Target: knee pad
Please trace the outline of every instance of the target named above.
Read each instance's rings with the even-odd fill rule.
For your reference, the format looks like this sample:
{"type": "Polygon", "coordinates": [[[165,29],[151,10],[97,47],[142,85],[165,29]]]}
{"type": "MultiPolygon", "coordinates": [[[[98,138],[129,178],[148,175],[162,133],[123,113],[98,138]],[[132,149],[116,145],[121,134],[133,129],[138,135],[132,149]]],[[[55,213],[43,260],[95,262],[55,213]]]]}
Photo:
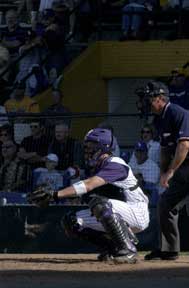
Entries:
{"type": "Polygon", "coordinates": [[[65,232],[66,235],[70,237],[71,236],[76,236],[79,230],[80,226],[77,222],[76,214],[73,212],[69,212],[63,216],[61,220],[61,226],[65,232]]]}
{"type": "Polygon", "coordinates": [[[102,218],[107,217],[113,213],[112,210],[112,205],[108,200],[107,198],[98,196],[96,196],[92,198],[88,204],[91,211],[94,216],[99,220],[102,218]]]}

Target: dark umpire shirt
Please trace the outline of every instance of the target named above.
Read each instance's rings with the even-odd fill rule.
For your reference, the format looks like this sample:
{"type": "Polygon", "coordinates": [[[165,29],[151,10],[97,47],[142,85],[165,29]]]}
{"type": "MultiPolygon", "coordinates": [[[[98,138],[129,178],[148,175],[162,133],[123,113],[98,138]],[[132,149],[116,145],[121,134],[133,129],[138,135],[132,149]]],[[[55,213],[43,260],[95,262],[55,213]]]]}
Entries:
{"type": "MultiPolygon", "coordinates": [[[[172,155],[174,155],[178,141],[183,140],[188,140],[189,142],[189,111],[179,106],[180,105],[173,104],[169,102],[164,108],[161,114],[156,117],[154,123],[158,132],[158,134],[160,138],[160,143],[162,147],[165,147],[170,148],[172,155]]],[[[189,155],[188,154],[187,159],[189,159],[189,155]]]]}

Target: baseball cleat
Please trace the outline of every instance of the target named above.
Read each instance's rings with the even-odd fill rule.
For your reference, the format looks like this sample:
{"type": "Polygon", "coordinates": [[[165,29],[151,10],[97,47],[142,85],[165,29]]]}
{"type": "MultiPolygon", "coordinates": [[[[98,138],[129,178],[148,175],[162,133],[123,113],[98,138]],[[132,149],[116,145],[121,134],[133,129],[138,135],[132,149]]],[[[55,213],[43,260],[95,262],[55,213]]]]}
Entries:
{"type": "Polygon", "coordinates": [[[132,252],[128,252],[127,254],[122,254],[120,250],[115,256],[114,254],[113,262],[116,264],[121,264],[125,263],[130,264],[135,264],[137,262],[136,253],[132,252]]]}

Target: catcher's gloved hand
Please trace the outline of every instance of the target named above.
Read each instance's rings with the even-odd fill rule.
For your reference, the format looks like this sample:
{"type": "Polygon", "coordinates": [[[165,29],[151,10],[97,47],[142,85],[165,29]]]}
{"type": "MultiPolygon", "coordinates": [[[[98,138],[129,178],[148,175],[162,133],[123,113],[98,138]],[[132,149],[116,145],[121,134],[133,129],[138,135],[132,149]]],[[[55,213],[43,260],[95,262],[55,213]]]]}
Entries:
{"type": "Polygon", "coordinates": [[[42,208],[44,208],[48,206],[50,202],[54,202],[52,201],[58,202],[57,191],[55,191],[47,184],[43,184],[36,188],[36,190],[29,193],[27,197],[28,201],[30,204],[34,204],[39,207],[42,208]]]}

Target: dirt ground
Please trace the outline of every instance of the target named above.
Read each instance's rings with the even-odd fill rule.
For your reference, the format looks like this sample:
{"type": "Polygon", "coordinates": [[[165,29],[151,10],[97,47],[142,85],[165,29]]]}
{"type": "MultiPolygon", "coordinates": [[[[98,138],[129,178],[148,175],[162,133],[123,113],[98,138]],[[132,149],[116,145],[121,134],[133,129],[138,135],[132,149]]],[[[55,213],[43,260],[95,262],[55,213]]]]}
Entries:
{"type": "Polygon", "coordinates": [[[0,254],[0,288],[64,288],[68,287],[71,288],[92,288],[96,287],[111,288],[128,288],[137,287],[144,288],[151,287],[155,288],[159,287],[164,288],[189,287],[189,255],[181,256],[177,261],[144,261],[142,255],[139,256],[139,260],[137,264],[124,264],[116,265],[112,263],[101,263],[96,261],[96,255],[94,254],[39,254],[0,254]]]}

